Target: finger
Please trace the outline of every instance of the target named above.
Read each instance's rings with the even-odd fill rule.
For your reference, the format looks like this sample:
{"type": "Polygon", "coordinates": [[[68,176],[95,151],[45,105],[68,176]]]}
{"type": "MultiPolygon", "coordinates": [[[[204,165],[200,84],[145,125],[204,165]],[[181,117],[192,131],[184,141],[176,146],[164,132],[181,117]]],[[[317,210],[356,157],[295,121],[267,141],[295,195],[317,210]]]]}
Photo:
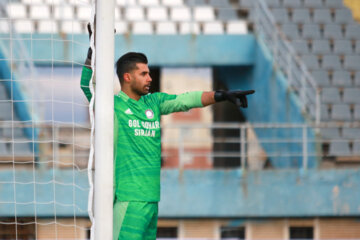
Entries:
{"type": "Polygon", "coordinates": [[[240,98],[242,105],[243,108],[247,108],[248,106],[247,100],[246,96],[241,96],[240,98]]]}
{"type": "Polygon", "coordinates": [[[239,95],[247,95],[255,93],[255,91],[253,90],[246,90],[244,91],[238,91],[236,92],[238,96],[239,95]]]}

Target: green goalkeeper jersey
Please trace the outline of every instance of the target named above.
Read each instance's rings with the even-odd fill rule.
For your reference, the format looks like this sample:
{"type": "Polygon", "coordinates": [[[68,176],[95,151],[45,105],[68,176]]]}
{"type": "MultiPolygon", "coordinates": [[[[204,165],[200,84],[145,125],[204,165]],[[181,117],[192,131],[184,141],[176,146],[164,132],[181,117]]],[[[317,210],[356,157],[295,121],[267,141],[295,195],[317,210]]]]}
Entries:
{"type": "MultiPolygon", "coordinates": [[[[114,96],[114,172],[115,196],[118,201],[139,201],[156,202],[160,200],[160,178],[161,156],[161,142],[160,119],[161,115],[174,112],[185,111],[197,107],[202,107],[201,98],[202,92],[198,91],[190,92],[177,95],[172,95],[164,93],[154,93],[143,96],[137,101],[128,97],[123,91],[114,96]]],[[[91,96],[89,86],[92,70],[84,67],[82,72],[81,83],[81,87],[90,102],[91,96]]]]}

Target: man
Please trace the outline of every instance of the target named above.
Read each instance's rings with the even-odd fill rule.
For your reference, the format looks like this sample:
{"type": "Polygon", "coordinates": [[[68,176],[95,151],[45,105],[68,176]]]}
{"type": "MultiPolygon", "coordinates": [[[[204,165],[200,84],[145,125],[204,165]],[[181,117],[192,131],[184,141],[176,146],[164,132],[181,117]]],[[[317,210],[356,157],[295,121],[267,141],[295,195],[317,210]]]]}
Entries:
{"type": "MultiPolygon", "coordinates": [[[[145,239],[156,239],[158,208],[158,203],[160,199],[160,163],[161,159],[160,120],[161,115],[182,111],[187,111],[192,108],[208,106],[217,102],[227,100],[232,102],[240,107],[247,107],[246,95],[254,93],[254,91],[224,91],[208,92],[196,91],[175,95],[163,93],[149,93],[150,86],[152,81],[149,70],[147,57],[141,53],[129,52],[119,58],[116,64],[116,72],[122,89],[114,98],[114,208],[114,239],[138,240],[145,239]]],[[[89,82],[93,71],[87,67],[83,67],[81,79],[81,87],[89,102],[92,96],[89,87],[89,82]]],[[[91,54],[89,54],[86,63],[90,62],[91,54]]]]}

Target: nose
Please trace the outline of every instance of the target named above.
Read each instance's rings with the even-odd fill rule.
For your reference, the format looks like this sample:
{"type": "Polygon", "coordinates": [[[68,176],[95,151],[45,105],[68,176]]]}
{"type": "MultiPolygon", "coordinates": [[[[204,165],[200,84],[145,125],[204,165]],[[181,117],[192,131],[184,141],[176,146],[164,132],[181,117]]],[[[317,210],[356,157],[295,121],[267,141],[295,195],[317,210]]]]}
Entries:
{"type": "Polygon", "coordinates": [[[148,79],[147,80],[148,82],[152,82],[152,79],[150,75],[148,75],[148,79]]]}

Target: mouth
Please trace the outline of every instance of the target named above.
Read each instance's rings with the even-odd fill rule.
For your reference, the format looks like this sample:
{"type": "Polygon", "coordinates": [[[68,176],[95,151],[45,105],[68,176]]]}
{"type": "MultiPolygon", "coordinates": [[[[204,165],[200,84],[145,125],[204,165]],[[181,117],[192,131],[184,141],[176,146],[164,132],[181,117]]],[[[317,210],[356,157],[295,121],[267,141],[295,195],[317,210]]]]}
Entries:
{"type": "Polygon", "coordinates": [[[150,85],[146,85],[145,88],[146,91],[149,91],[150,89],[150,85]]]}

